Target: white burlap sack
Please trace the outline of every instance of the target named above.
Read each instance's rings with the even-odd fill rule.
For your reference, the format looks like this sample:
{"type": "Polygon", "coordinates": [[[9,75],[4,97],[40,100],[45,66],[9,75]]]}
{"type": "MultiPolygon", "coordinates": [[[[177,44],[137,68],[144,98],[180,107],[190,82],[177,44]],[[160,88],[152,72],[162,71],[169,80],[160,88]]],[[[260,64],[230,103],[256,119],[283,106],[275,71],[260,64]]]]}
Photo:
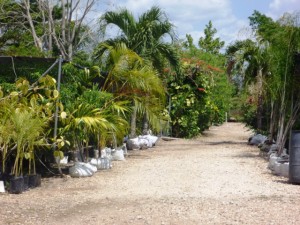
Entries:
{"type": "Polygon", "coordinates": [[[88,164],[80,162],[76,162],[75,165],[69,168],[69,173],[71,177],[88,177],[93,175],[94,173],[90,166],[88,166],[88,164]]]}
{"type": "Polygon", "coordinates": [[[289,175],[289,163],[287,162],[285,163],[281,163],[280,168],[280,176],[287,177],[288,179],[289,175]]]}
{"type": "Polygon", "coordinates": [[[113,151],[112,152],[112,160],[115,161],[121,161],[125,160],[124,155],[124,151],[121,149],[113,151]]]}
{"type": "Polygon", "coordinates": [[[275,164],[275,161],[276,163],[278,158],[276,153],[272,153],[270,156],[269,160],[268,169],[272,170],[273,172],[275,164]]]}
{"type": "Polygon", "coordinates": [[[254,145],[258,146],[260,144],[264,143],[267,139],[267,137],[263,135],[259,134],[257,134],[255,135],[250,137],[248,141],[249,146],[250,145],[254,145]]]}
{"type": "Polygon", "coordinates": [[[159,137],[155,136],[148,134],[150,135],[144,135],[140,137],[147,139],[150,143],[151,146],[149,147],[151,147],[155,146],[156,142],[157,142],[158,138],[159,137]]]}
{"type": "Polygon", "coordinates": [[[139,138],[135,138],[131,139],[128,139],[126,143],[127,149],[130,150],[136,150],[140,149],[139,138]]]}

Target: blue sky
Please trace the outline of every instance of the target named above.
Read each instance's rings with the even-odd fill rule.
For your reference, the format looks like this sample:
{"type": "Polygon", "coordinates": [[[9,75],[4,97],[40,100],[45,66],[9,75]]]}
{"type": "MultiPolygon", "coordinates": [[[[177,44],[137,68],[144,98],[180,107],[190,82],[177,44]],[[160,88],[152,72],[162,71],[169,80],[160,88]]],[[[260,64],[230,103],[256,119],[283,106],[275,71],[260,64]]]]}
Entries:
{"type": "Polygon", "coordinates": [[[248,37],[250,32],[248,17],[256,10],[271,17],[276,20],[286,12],[300,12],[300,0],[106,0],[104,9],[115,10],[121,7],[125,7],[131,11],[137,16],[148,10],[151,6],[156,5],[165,11],[168,16],[170,21],[176,26],[176,31],[179,37],[184,39],[186,34],[191,34],[196,43],[203,34],[206,24],[211,20],[214,26],[218,31],[217,35],[228,44],[237,39],[243,39],[248,37]]]}

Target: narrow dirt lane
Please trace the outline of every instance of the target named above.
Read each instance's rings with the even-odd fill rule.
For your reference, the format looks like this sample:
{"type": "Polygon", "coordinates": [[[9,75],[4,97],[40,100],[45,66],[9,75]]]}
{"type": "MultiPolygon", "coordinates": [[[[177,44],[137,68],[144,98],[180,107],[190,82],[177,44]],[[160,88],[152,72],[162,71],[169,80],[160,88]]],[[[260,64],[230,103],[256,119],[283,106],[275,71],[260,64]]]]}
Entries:
{"type": "Polygon", "coordinates": [[[130,151],[130,157],[124,162],[114,162],[113,169],[109,171],[102,171],[89,178],[79,179],[44,179],[41,187],[24,193],[20,195],[0,195],[0,224],[152,224],[276,224],[300,224],[300,186],[288,184],[286,179],[271,175],[267,169],[267,162],[259,156],[258,148],[246,145],[247,140],[251,133],[240,123],[229,123],[218,127],[213,127],[200,138],[193,140],[160,141],[156,147],[150,150],[138,151],[130,151]]]}

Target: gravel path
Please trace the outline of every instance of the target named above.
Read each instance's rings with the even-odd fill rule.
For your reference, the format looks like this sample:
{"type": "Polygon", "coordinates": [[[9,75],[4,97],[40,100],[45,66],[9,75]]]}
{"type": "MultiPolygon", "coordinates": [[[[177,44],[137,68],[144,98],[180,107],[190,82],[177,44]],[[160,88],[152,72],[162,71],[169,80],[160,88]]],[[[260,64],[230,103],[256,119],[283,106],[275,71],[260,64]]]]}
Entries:
{"type": "Polygon", "coordinates": [[[213,127],[198,139],[190,140],[160,141],[152,150],[132,151],[126,161],[113,163],[113,170],[97,172],[93,177],[80,179],[64,178],[50,178],[42,180],[42,187],[31,190],[20,195],[0,194],[0,224],[139,224],[224,224],[300,224],[300,186],[288,184],[287,179],[271,175],[267,168],[267,162],[259,156],[259,150],[255,147],[246,145],[247,140],[251,133],[240,123],[228,123],[221,126],[213,127]]]}

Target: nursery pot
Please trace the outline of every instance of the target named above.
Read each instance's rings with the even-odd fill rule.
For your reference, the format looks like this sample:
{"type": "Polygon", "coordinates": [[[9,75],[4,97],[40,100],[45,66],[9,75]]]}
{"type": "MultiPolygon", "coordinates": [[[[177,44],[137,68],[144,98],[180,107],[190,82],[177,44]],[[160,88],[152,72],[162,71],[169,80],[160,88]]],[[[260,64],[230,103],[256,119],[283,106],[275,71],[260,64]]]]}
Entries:
{"type": "Polygon", "coordinates": [[[290,146],[289,153],[289,181],[292,183],[296,184],[300,184],[300,131],[298,130],[293,130],[291,134],[290,146]]]}
{"type": "Polygon", "coordinates": [[[23,192],[24,186],[24,181],[23,176],[19,176],[21,177],[12,177],[10,180],[10,185],[9,192],[13,194],[19,194],[23,192]]]}
{"type": "Polygon", "coordinates": [[[23,191],[24,191],[28,190],[29,186],[29,177],[30,176],[27,175],[23,176],[24,183],[23,187],[23,191]]]}
{"type": "Polygon", "coordinates": [[[29,183],[28,181],[29,188],[34,188],[40,186],[41,186],[41,175],[39,174],[35,174],[33,175],[29,175],[29,183]]]}

